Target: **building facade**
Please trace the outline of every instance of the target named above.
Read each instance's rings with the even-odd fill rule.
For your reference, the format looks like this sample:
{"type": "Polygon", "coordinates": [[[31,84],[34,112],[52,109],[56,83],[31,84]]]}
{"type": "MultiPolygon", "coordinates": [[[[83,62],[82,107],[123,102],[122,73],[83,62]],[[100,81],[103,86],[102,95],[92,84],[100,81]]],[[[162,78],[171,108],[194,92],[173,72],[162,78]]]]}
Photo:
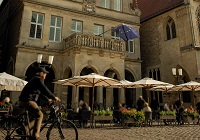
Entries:
{"type": "MultiPolygon", "coordinates": [[[[1,11],[0,18],[5,21],[1,21],[1,27],[5,27],[5,31],[1,31],[1,37],[5,37],[5,40],[0,42],[2,52],[4,53],[1,71],[6,71],[24,79],[29,80],[35,73],[34,68],[37,64],[37,54],[43,54],[42,64],[46,64],[48,61],[48,56],[53,55],[54,59],[52,66],[47,70],[50,72],[47,76],[46,83],[54,93],[55,95],[60,97],[63,102],[67,104],[68,108],[74,108],[78,106],[78,103],[81,99],[91,104],[92,100],[91,98],[92,90],[88,87],[80,87],[75,91],[75,87],[55,85],[52,84],[53,81],[60,79],[69,78],[78,75],[85,75],[93,72],[105,76],[120,80],[125,79],[131,81],[135,81],[141,79],[140,39],[138,38],[132,40],[126,41],[119,38],[117,32],[113,32],[112,29],[123,23],[131,25],[139,32],[140,24],[140,11],[137,6],[133,4],[131,0],[64,0],[51,1],[47,0],[24,0],[20,1],[16,0],[12,1],[3,2],[4,10],[1,11]]],[[[129,107],[136,103],[136,100],[141,93],[140,89],[127,89],[125,96],[123,89],[96,87],[95,90],[95,102],[102,103],[105,108],[115,106],[125,101],[129,107]]],[[[12,99],[16,100],[17,96],[12,99]]]]}
{"type": "MultiPolygon", "coordinates": [[[[177,84],[189,82],[189,81],[198,79],[200,74],[200,55],[199,48],[200,44],[199,35],[200,27],[199,20],[200,16],[199,10],[200,0],[189,0],[163,1],[163,3],[159,3],[155,0],[151,0],[147,3],[144,4],[143,0],[140,1],[138,1],[139,7],[142,11],[141,20],[141,26],[140,30],[141,40],[141,56],[143,61],[142,66],[142,75],[147,75],[156,79],[173,84],[177,84]],[[182,69],[183,75],[177,78],[172,75],[172,68],[182,69]],[[151,6],[151,5],[154,5],[153,10],[151,6]]],[[[198,92],[193,93],[191,92],[182,92],[181,99],[187,107],[190,104],[195,104],[195,102],[200,102],[198,92]]],[[[159,98],[163,98],[162,103],[164,104],[166,100],[170,100],[172,104],[178,97],[177,91],[173,93],[164,94],[160,93],[152,93],[151,97],[153,98],[155,96],[159,98]]]]}

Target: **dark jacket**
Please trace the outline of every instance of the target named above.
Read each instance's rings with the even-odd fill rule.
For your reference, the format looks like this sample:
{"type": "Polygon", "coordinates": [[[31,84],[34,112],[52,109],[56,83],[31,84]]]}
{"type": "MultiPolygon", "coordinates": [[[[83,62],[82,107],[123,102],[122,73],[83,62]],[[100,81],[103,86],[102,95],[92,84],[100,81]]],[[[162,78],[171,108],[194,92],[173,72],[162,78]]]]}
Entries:
{"type": "Polygon", "coordinates": [[[40,76],[36,76],[34,77],[26,84],[21,93],[19,97],[19,101],[28,101],[33,100],[37,101],[36,97],[37,99],[37,95],[38,97],[41,93],[42,94],[47,97],[51,99],[55,99],[55,97],[53,93],[45,86],[44,81],[40,76]]]}

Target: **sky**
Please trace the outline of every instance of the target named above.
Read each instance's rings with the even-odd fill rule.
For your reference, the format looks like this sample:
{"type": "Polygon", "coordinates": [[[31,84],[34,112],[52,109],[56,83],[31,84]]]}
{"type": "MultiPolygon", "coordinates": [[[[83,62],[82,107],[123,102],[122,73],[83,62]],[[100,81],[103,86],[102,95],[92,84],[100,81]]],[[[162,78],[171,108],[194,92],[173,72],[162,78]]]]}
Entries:
{"type": "Polygon", "coordinates": [[[3,0],[0,0],[0,6],[1,4],[3,0]]]}

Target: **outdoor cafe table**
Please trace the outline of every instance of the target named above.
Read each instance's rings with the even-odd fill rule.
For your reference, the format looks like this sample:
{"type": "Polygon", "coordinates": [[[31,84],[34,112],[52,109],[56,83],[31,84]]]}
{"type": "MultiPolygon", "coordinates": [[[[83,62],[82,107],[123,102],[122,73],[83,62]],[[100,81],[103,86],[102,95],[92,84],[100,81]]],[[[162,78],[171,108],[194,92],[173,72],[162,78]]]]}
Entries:
{"type": "Polygon", "coordinates": [[[110,127],[113,120],[113,116],[93,116],[94,129],[96,126],[96,121],[100,121],[101,122],[101,126],[104,126],[104,122],[107,121],[111,122],[110,123],[110,127]]]}
{"type": "Polygon", "coordinates": [[[0,117],[4,115],[9,113],[9,109],[7,108],[0,108],[0,117]]]}
{"type": "Polygon", "coordinates": [[[162,115],[164,116],[160,116],[160,118],[158,122],[158,124],[162,125],[162,121],[163,123],[165,119],[168,123],[169,121],[171,125],[173,121],[174,122],[176,126],[176,116],[170,115],[162,115]]]}

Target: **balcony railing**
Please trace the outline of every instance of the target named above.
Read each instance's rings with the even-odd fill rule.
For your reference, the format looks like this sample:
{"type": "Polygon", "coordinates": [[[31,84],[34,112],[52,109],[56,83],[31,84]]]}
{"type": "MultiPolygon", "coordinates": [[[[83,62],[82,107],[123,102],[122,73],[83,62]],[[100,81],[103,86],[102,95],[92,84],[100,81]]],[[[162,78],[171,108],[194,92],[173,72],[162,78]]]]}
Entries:
{"type": "Polygon", "coordinates": [[[72,34],[72,35],[64,39],[65,43],[64,48],[65,46],[64,50],[65,49],[75,46],[88,47],[92,47],[97,48],[110,50],[117,51],[125,51],[125,42],[122,40],[109,39],[101,37],[85,35],[83,34],[79,34],[75,33],[77,34],[72,34]]]}

